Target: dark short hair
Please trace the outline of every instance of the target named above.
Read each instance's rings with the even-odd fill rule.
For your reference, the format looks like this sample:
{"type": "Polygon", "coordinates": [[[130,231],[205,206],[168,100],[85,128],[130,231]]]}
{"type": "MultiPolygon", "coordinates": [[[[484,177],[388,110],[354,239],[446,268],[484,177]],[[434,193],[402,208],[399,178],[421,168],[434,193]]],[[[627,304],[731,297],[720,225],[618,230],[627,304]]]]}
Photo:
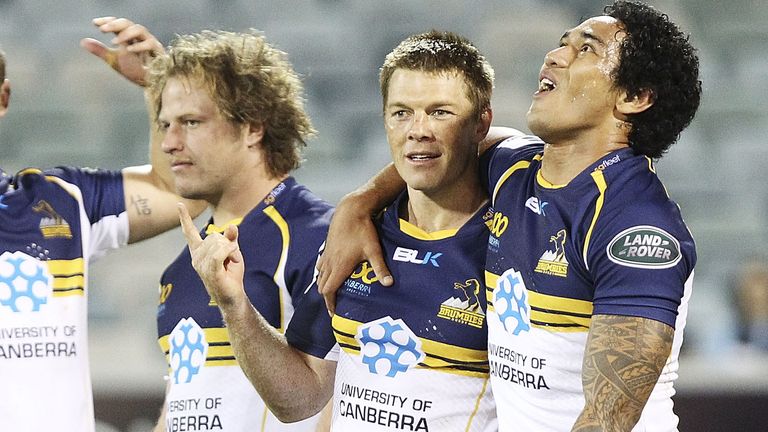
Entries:
{"type": "Polygon", "coordinates": [[[696,50],[690,43],[689,36],[680,31],[677,25],[670,21],[668,16],[645,4],[632,1],[616,1],[604,8],[604,14],[618,20],[626,35],[621,44],[619,64],[613,73],[614,85],[628,92],[628,96],[633,97],[644,91],[651,91],[654,105],[643,112],[628,116],[632,126],[629,138],[630,145],[636,153],[655,158],[660,158],[679,137],[681,132],[690,124],[699,106],[702,88],[699,78],[699,61],[696,50]]]}
{"type": "Polygon", "coordinates": [[[431,30],[431,31],[411,36],[405,39],[387,55],[380,71],[380,87],[384,107],[388,99],[389,82],[396,69],[414,70],[435,73],[454,72],[462,75],[467,85],[469,99],[473,105],[475,115],[479,118],[483,111],[489,108],[494,82],[494,73],[493,69],[476,47],[467,39],[454,33],[431,30]]]}

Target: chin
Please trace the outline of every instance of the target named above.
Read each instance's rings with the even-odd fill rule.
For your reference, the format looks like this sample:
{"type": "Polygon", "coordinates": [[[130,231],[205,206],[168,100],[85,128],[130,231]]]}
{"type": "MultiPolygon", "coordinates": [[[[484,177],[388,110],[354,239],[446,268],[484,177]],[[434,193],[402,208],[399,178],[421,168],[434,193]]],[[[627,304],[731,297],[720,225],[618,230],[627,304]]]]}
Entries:
{"type": "Polygon", "coordinates": [[[194,188],[189,187],[184,185],[180,185],[176,184],[176,193],[183,198],[187,199],[198,200],[204,198],[203,194],[198,191],[194,188]]]}

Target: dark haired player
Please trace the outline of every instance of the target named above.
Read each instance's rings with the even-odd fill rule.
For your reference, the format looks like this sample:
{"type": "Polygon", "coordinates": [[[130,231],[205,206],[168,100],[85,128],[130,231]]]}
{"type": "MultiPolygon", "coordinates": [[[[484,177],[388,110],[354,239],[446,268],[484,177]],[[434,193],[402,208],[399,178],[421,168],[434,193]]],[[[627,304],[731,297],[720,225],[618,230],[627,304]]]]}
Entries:
{"type": "MultiPolygon", "coordinates": [[[[512,138],[501,142],[487,154],[488,183],[495,214],[486,263],[486,283],[489,308],[489,362],[501,430],[562,431],[566,430],[675,431],[678,420],[672,409],[673,388],[696,255],[694,243],[678,209],[655,174],[652,159],[662,156],[692,119],[698,107],[701,91],[696,54],[688,39],[667,16],[642,3],[618,1],[606,7],[603,15],[588,19],[562,36],[558,47],[547,53],[527,119],[530,130],[544,142],[517,148],[533,138],[512,138]]],[[[360,234],[377,208],[401,185],[389,171],[362,190],[352,194],[339,205],[320,266],[320,287],[326,292],[338,286],[356,261],[368,258],[380,279],[390,276],[369,239],[373,230],[360,234]]]]}

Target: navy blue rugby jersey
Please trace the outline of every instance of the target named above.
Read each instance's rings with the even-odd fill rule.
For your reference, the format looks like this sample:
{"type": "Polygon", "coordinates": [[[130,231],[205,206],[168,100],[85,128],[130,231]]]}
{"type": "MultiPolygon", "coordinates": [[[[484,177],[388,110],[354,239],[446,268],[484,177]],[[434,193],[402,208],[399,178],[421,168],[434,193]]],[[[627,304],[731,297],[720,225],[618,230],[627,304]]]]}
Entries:
{"type": "MultiPolygon", "coordinates": [[[[45,171],[32,168],[26,169],[11,177],[0,171],[0,233],[3,251],[20,250],[40,259],[71,260],[84,257],[85,253],[100,254],[107,248],[120,246],[107,229],[101,231],[99,222],[106,218],[117,218],[125,213],[122,174],[118,171],[60,167],[45,171]],[[79,233],[84,228],[89,234],[84,237],[79,233]],[[39,257],[38,249],[46,253],[39,257]],[[39,246],[29,248],[31,244],[39,246]]],[[[120,239],[124,245],[127,241],[127,235],[120,239]]]]}
{"type": "MultiPolygon", "coordinates": [[[[305,424],[285,429],[269,411],[236,362],[220,310],[212,300],[191,264],[190,251],[185,247],[179,256],[162,274],[157,320],[159,343],[168,360],[170,384],[166,401],[166,422],[169,429],[194,421],[198,424],[221,425],[226,430],[260,430],[265,423],[268,430],[310,430],[314,425],[305,424]],[[209,407],[184,404],[187,399],[219,398],[220,403],[209,407]],[[245,417],[242,412],[253,412],[245,417]]],[[[271,325],[280,331],[284,331],[304,290],[312,283],[318,251],[325,239],[333,207],[289,177],[274,188],[261,203],[240,220],[230,222],[238,225],[240,247],[245,263],[245,288],[250,301],[271,325]]],[[[209,223],[200,235],[225,229],[209,223]]]]}
{"type": "Polygon", "coordinates": [[[677,362],[692,284],[693,269],[696,262],[695,245],[677,206],[669,197],[655,173],[652,161],[628,148],[615,151],[598,160],[565,185],[551,185],[540,174],[544,146],[534,137],[510,138],[491,150],[486,160],[495,215],[489,239],[486,266],[486,292],[488,303],[488,352],[493,392],[499,406],[515,408],[499,411],[500,430],[564,431],[572,426],[584,405],[581,377],[583,357],[592,316],[598,314],[642,317],[662,322],[676,328],[672,351],[635,430],[669,430],[678,422],[672,411],[673,383],[677,376],[677,362]]]}
{"type": "Polygon", "coordinates": [[[127,244],[129,229],[125,206],[122,174],[118,172],[60,167],[50,170],[26,169],[11,177],[0,171],[0,384],[0,422],[6,430],[64,430],[93,431],[94,424],[88,356],[87,320],[88,266],[91,261],[108,250],[127,244]]]}
{"type": "Polygon", "coordinates": [[[491,275],[499,276],[510,268],[521,271],[527,290],[544,295],[586,302],[583,308],[561,311],[574,314],[573,320],[536,315],[536,310],[558,310],[545,300],[534,308],[532,322],[541,326],[589,325],[578,316],[596,314],[609,314],[639,316],[660,321],[674,327],[683,292],[683,285],[692,272],[696,261],[694,241],[681,216],[679,208],[668,196],[648,157],[635,155],[629,147],[613,152],[593,164],[566,185],[550,185],[540,174],[542,145],[510,148],[503,144],[490,151],[489,184],[496,213],[488,249],[486,268],[491,275]]]}
{"type": "Polygon", "coordinates": [[[345,281],[338,293],[335,316],[331,320],[326,313],[324,303],[314,287],[307,292],[308,298],[300,305],[286,333],[290,345],[313,356],[337,361],[333,408],[333,430],[390,430],[395,427],[410,430],[495,430],[495,408],[488,384],[487,337],[483,283],[483,265],[490,221],[494,211],[487,207],[480,210],[460,229],[427,233],[401,218],[398,209],[405,198],[404,194],[379,218],[378,228],[386,263],[396,281],[392,287],[384,287],[378,282],[369,263],[365,262],[345,281]]]}

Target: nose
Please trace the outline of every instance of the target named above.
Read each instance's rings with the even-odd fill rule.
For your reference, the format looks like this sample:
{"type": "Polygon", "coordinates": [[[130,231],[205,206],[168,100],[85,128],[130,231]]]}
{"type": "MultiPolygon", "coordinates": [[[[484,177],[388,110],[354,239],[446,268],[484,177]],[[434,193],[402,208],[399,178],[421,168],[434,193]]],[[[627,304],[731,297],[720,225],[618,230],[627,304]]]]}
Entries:
{"type": "Polygon", "coordinates": [[[429,122],[429,115],[426,113],[418,113],[413,116],[412,120],[411,125],[408,131],[408,139],[415,141],[422,141],[426,139],[430,139],[432,137],[432,133],[431,128],[429,122]]]}
{"type": "Polygon", "coordinates": [[[170,124],[166,129],[159,132],[162,136],[161,148],[164,153],[171,154],[180,150],[183,148],[183,141],[181,135],[181,129],[180,125],[174,124],[170,124]]]}
{"type": "Polygon", "coordinates": [[[545,65],[549,67],[564,67],[568,65],[570,60],[570,48],[566,45],[554,49],[548,52],[545,56],[545,65]]]}

